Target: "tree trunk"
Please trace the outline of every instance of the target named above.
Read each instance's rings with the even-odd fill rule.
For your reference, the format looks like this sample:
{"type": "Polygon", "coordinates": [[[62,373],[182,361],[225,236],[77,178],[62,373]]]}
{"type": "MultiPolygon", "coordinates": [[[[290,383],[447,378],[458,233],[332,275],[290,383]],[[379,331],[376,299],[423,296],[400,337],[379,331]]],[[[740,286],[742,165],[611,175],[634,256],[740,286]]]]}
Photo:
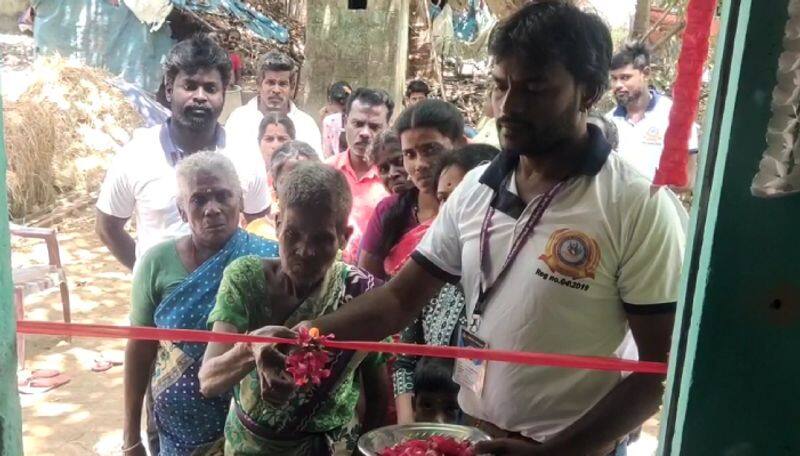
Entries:
{"type": "Polygon", "coordinates": [[[633,26],[631,30],[630,37],[637,40],[643,38],[649,28],[650,18],[650,12],[651,0],[637,0],[633,26]]]}

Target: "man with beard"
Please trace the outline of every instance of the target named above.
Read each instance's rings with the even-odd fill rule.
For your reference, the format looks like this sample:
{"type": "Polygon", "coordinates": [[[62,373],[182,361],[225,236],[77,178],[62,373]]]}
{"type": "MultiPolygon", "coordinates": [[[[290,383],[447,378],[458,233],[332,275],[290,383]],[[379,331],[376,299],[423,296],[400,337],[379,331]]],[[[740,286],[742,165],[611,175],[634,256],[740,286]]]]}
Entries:
{"type": "Polygon", "coordinates": [[[366,88],[358,88],[350,96],[345,105],[343,121],[347,147],[347,151],[329,157],[325,162],[344,174],[351,190],[353,198],[353,205],[350,218],[350,224],[354,229],[343,255],[343,260],[350,264],[356,264],[358,260],[358,249],[363,235],[366,231],[372,213],[378,203],[388,195],[376,166],[370,161],[369,152],[375,140],[387,127],[394,108],[394,103],[385,91],[366,88]]]}
{"type": "MultiPolygon", "coordinates": [[[[606,116],[616,124],[619,134],[619,145],[617,152],[647,178],[653,180],[664,146],[664,135],[668,126],[672,100],[657,91],[649,85],[650,69],[650,52],[645,44],[636,42],[626,44],[612,59],[610,76],[613,94],[617,102],[617,107],[606,116]]],[[[679,192],[691,190],[697,166],[698,136],[698,126],[693,124],[688,148],[689,152],[688,172],[689,182],[686,187],[672,188],[679,192]]]]}
{"type": "Polygon", "coordinates": [[[258,134],[260,122],[265,114],[269,112],[279,112],[289,117],[295,126],[296,134],[296,140],[304,142],[312,146],[322,159],[322,137],[318,126],[312,116],[299,109],[292,100],[295,91],[298,78],[297,66],[292,58],[285,54],[277,51],[271,51],[259,58],[259,72],[258,76],[259,94],[243,106],[233,111],[226,122],[226,129],[230,137],[239,147],[256,148],[258,144],[258,134]]]}
{"type": "Polygon", "coordinates": [[[231,65],[228,54],[206,35],[198,35],[175,45],[167,57],[165,65],[166,96],[173,114],[164,124],[135,130],[129,143],[116,154],[103,182],[96,206],[96,230],[103,243],[124,266],[133,269],[136,262],[149,248],[165,240],[188,234],[189,228],[185,220],[181,219],[176,203],[177,185],[175,178],[175,166],[182,158],[202,150],[216,150],[225,155],[235,164],[243,189],[245,219],[256,219],[269,207],[265,170],[259,154],[227,147],[225,131],[217,122],[223,106],[225,90],[229,82],[231,65]],[[136,213],[136,241],[125,231],[125,224],[136,213]]]}
{"type": "MultiPolygon", "coordinates": [[[[304,323],[342,339],[381,339],[406,327],[446,281],[463,285],[468,325],[460,332],[460,345],[502,350],[636,358],[646,361],[666,362],[676,305],[685,239],[685,213],[672,192],[656,188],[612,151],[598,128],[587,123],[588,112],[606,90],[612,50],[611,35],[601,19],[564,2],[530,3],[496,26],[488,48],[494,59],[492,100],[503,151],[492,163],[471,170],[450,196],[406,265],[385,286],[359,297],[335,313],[304,323]]],[[[489,432],[495,439],[477,444],[475,454],[604,456],[625,454],[625,437],[658,410],[663,392],[663,376],[458,360],[454,375],[460,385],[459,404],[468,416],[467,422],[489,432]]]]}

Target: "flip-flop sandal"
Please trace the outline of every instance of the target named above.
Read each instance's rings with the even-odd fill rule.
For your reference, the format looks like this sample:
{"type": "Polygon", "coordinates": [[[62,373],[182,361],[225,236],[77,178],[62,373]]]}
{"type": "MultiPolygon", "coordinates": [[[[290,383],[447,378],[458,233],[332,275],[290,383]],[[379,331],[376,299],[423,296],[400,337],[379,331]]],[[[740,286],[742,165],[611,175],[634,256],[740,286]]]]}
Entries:
{"type": "Polygon", "coordinates": [[[116,366],[122,365],[122,362],[114,361],[107,360],[101,357],[94,360],[94,364],[91,369],[94,372],[103,372],[107,371],[113,367],[116,366]]]}
{"type": "Polygon", "coordinates": [[[65,374],[59,374],[55,376],[46,378],[32,378],[26,385],[18,387],[19,392],[23,394],[37,394],[47,392],[70,382],[71,378],[65,374]]]}
{"type": "Polygon", "coordinates": [[[94,361],[94,365],[90,368],[92,372],[96,372],[98,373],[107,371],[113,367],[113,365],[110,361],[103,360],[98,359],[94,361]]]}
{"type": "Polygon", "coordinates": [[[31,372],[31,378],[40,379],[47,378],[51,378],[59,375],[62,373],[58,370],[52,369],[37,369],[31,372]]]}
{"type": "Polygon", "coordinates": [[[30,381],[34,379],[52,378],[62,373],[58,370],[52,369],[37,369],[32,371],[28,372],[23,371],[18,377],[18,386],[23,386],[27,385],[30,381]]]}

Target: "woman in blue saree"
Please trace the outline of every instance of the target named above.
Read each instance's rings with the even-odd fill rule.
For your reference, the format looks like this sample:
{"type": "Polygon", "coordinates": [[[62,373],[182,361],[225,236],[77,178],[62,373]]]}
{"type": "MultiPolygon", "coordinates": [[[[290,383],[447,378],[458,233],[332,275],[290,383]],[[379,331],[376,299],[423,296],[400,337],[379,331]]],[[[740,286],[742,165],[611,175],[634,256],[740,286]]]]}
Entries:
{"type": "MultiPolygon", "coordinates": [[[[151,326],[170,329],[207,329],[206,321],[213,307],[225,267],[239,257],[250,255],[277,257],[277,244],[246,232],[237,227],[242,203],[241,187],[232,163],[222,155],[210,152],[201,152],[184,159],[176,169],[177,202],[181,216],[189,226],[191,234],[161,243],[147,252],[137,265],[133,282],[131,324],[135,326],[151,326]]],[[[199,392],[198,371],[206,348],[205,344],[129,340],[126,348],[125,367],[125,416],[123,455],[146,455],[140,436],[140,427],[143,400],[149,385],[152,396],[152,413],[158,432],[161,456],[221,455],[224,424],[231,398],[230,393],[211,399],[204,398],[199,392]]]]}

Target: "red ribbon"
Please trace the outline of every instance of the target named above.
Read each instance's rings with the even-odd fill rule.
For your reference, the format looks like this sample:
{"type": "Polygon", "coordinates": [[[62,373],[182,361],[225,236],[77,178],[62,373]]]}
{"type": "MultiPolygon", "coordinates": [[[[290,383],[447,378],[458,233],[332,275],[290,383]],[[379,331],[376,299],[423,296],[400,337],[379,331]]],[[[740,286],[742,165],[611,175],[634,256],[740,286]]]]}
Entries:
{"type": "Polygon", "coordinates": [[[665,133],[664,147],[653,183],[655,185],[668,185],[685,186],[688,182],[687,170],[689,141],[693,124],[696,118],[700,95],[702,76],[709,47],[709,40],[712,22],[716,11],[716,0],[690,0],[687,7],[686,20],[686,27],[684,31],[681,51],[677,64],[677,73],[673,91],[673,104],[669,118],[669,124],[665,133]]]}
{"type": "MultiPolygon", "coordinates": [[[[545,366],[606,371],[618,371],[657,374],[667,374],[667,363],[624,360],[614,358],[538,353],[456,347],[433,346],[416,344],[352,341],[325,341],[324,346],[334,349],[376,352],[445,358],[457,358],[504,362],[537,366],[545,366]]],[[[17,321],[17,332],[24,334],[105,338],[120,338],[140,340],[158,340],[206,343],[213,342],[231,344],[238,342],[292,344],[296,346],[297,340],[280,338],[195,330],[178,330],[147,327],[128,327],[107,325],[74,324],[32,321],[17,321]]]]}

